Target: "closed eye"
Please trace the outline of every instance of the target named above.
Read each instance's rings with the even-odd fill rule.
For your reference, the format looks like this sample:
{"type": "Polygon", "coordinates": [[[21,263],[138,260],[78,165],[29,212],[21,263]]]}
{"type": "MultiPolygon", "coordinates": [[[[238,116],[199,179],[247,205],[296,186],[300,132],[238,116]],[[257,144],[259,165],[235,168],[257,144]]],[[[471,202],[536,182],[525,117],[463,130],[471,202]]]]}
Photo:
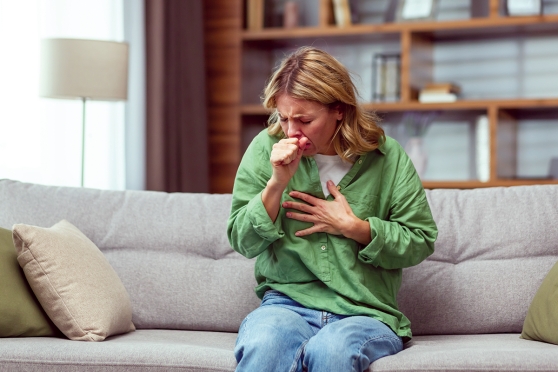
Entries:
{"type": "MultiPolygon", "coordinates": [[[[312,122],[312,120],[304,120],[299,118],[300,123],[304,124],[308,124],[312,122]]],[[[281,123],[283,123],[287,122],[287,118],[285,117],[279,116],[279,119],[281,123]]]]}

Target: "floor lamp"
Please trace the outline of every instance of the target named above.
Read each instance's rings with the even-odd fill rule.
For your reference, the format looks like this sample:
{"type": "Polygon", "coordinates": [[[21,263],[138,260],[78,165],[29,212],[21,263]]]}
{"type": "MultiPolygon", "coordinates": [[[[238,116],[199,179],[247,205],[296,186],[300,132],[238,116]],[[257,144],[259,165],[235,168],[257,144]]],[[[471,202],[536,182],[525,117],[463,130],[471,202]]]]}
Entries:
{"type": "Polygon", "coordinates": [[[128,61],[128,44],[119,42],[92,40],[55,38],[57,39],[42,39],[41,46],[40,93],[41,97],[65,99],[82,99],[82,143],[81,166],[81,187],[84,186],[85,152],[85,124],[86,120],[85,111],[87,100],[93,100],[114,101],[127,99],[128,61]]]}

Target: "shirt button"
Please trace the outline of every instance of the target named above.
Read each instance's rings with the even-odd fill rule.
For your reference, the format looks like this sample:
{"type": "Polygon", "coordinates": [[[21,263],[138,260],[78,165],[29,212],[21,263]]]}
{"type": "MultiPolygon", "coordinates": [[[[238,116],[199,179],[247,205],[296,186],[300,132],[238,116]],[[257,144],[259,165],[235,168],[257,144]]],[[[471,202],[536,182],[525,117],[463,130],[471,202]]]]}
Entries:
{"type": "Polygon", "coordinates": [[[362,164],[362,160],[359,160],[358,163],[361,164],[362,164]]]}
{"type": "Polygon", "coordinates": [[[336,190],[340,190],[341,188],[342,187],[338,185],[336,188],[338,189],[336,190]]]}
{"type": "Polygon", "coordinates": [[[322,246],[321,247],[322,250],[326,250],[326,246],[324,245],[322,246]]]}

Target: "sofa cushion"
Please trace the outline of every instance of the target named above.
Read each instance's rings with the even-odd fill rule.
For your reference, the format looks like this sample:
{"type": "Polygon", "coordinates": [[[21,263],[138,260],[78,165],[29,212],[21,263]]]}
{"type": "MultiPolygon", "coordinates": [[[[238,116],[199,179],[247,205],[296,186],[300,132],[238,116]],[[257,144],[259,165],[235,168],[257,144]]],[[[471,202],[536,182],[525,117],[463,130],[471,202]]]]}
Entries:
{"type": "Polygon", "coordinates": [[[500,187],[466,190],[427,190],[427,195],[439,232],[435,247],[435,252],[419,265],[403,270],[402,286],[398,298],[401,311],[410,318],[413,335],[495,333],[521,333],[529,305],[546,274],[558,259],[558,205],[558,185],[539,185],[535,186],[500,187]]]}
{"type": "Polygon", "coordinates": [[[92,371],[161,372],[177,371],[184,372],[217,372],[234,371],[236,366],[233,350],[236,338],[236,333],[163,330],[138,330],[138,331],[112,337],[100,343],[91,343],[75,342],[65,339],[42,338],[4,339],[0,341],[0,371],[56,372],[92,371]]]}
{"type": "Polygon", "coordinates": [[[558,344],[558,261],[544,279],[533,300],[529,308],[523,327],[521,336],[525,339],[537,341],[541,341],[549,343],[558,344]]]}
{"type": "Polygon", "coordinates": [[[44,312],[32,291],[17,260],[17,256],[12,237],[12,231],[0,227],[0,337],[35,336],[61,336],[60,332],[44,312]]]}
{"type": "Polygon", "coordinates": [[[553,345],[532,342],[521,339],[518,334],[454,335],[432,336],[415,336],[412,341],[404,345],[404,350],[395,355],[379,359],[372,364],[370,370],[375,372],[396,371],[419,371],[424,372],[433,371],[461,371],[465,372],[478,371],[555,371],[558,364],[558,348],[553,345]]]}
{"type": "Polygon", "coordinates": [[[19,223],[48,227],[63,219],[69,220],[97,245],[117,273],[130,296],[133,309],[133,322],[138,329],[153,328],[219,331],[236,331],[246,315],[260,304],[255,292],[254,262],[231,250],[226,233],[226,225],[231,203],[231,194],[205,194],[171,193],[148,191],[113,191],[39,185],[0,179],[0,226],[4,227],[19,223]]]}
{"type": "Polygon", "coordinates": [[[22,224],[14,224],[13,233],[14,243],[18,252],[18,261],[24,272],[30,285],[47,314],[57,327],[71,340],[100,341],[111,335],[133,331],[131,303],[125,289],[115,272],[98,248],[78,229],[64,219],[50,228],[44,228],[22,224]]]}

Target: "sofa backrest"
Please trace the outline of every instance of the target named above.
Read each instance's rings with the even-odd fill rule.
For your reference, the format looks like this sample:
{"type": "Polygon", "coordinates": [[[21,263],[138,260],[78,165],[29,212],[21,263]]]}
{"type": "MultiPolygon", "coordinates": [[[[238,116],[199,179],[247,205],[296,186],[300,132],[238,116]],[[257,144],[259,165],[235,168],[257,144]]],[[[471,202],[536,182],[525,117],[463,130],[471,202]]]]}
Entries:
{"type": "Polygon", "coordinates": [[[49,228],[63,218],[75,225],[100,248],[119,276],[130,296],[133,309],[133,321],[137,328],[185,329],[235,332],[246,315],[260,304],[255,294],[254,261],[246,259],[231,249],[226,236],[226,222],[230,211],[231,195],[207,194],[167,193],[147,191],[106,191],[78,188],[45,186],[0,179],[0,227],[11,228],[16,222],[49,228]]]}
{"type": "MultiPolygon", "coordinates": [[[[158,328],[224,331],[237,331],[242,319],[260,303],[254,293],[254,260],[248,260],[231,249],[226,237],[226,226],[231,200],[231,195],[171,193],[144,191],[105,191],[88,189],[35,185],[0,179],[0,227],[10,228],[15,222],[49,227],[65,218],[77,227],[101,249],[118,274],[131,297],[134,314],[133,321],[137,328],[158,328]]],[[[401,310],[411,319],[413,334],[455,334],[520,332],[530,302],[545,275],[558,259],[558,185],[464,190],[426,190],[439,233],[434,254],[420,264],[403,271],[403,282],[398,298],[401,310]]]]}
{"type": "Polygon", "coordinates": [[[402,287],[398,297],[400,309],[410,318],[413,334],[464,334],[487,333],[520,333],[530,303],[541,282],[558,258],[558,184],[464,190],[427,190],[427,195],[439,232],[434,253],[422,263],[414,267],[404,270],[402,287]]]}

